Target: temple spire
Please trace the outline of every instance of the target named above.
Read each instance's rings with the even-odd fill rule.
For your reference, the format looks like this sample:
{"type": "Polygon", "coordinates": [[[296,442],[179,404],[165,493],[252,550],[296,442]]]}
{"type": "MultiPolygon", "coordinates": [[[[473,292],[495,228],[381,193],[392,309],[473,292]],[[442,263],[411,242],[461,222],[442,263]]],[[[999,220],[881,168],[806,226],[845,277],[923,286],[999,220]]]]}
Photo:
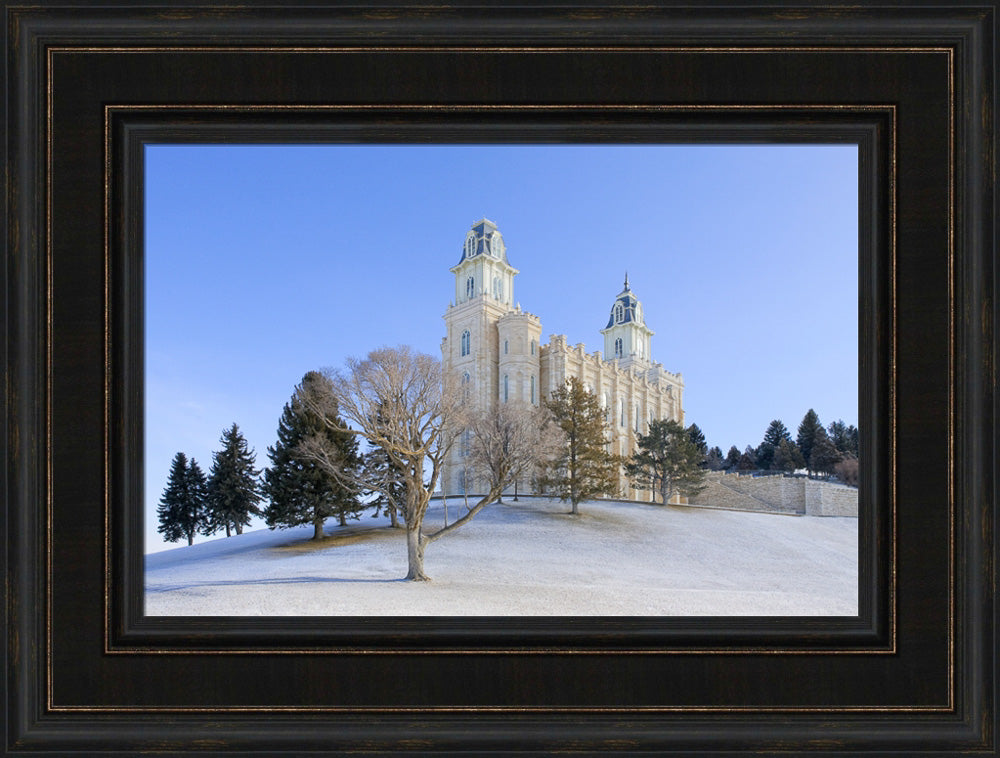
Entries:
{"type": "Polygon", "coordinates": [[[629,287],[628,274],[626,269],[625,275],[624,288],[625,291],[629,291],[629,287]]]}

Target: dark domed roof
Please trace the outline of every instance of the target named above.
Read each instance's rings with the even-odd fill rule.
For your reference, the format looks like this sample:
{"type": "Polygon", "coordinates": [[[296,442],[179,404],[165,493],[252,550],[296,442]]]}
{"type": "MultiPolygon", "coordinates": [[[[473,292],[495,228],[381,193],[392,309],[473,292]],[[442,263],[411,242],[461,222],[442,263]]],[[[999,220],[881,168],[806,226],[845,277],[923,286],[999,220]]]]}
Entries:
{"type": "Polygon", "coordinates": [[[471,233],[473,237],[471,248],[463,244],[462,253],[459,263],[467,259],[485,253],[497,258],[510,265],[506,255],[506,246],[501,242],[502,238],[496,225],[485,217],[472,226],[471,233]],[[499,254],[494,250],[494,246],[499,247],[499,254]]]}
{"type": "Polygon", "coordinates": [[[617,297],[612,307],[608,323],[605,328],[610,328],[616,323],[615,318],[616,309],[620,303],[623,307],[623,320],[619,323],[626,323],[633,322],[642,323],[638,313],[639,304],[638,300],[632,292],[629,285],[627,273],[626,272],[624,289],[617,297]]]}

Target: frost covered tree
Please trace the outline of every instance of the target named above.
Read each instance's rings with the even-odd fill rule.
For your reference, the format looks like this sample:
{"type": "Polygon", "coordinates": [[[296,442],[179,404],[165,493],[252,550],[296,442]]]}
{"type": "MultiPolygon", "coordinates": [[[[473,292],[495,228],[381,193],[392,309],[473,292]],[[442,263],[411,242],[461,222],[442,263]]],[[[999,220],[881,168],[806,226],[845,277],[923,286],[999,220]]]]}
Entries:
{"type": "Polygon", "coordinates": [[[555,390],[546,404],[563,436],[559,451],[550,461],[545,473],[541,478],[546,490],[571,503],[571,514],[579,514],[579,502],[602,495],[613,494],[617,491],[620,460],[607,451],[608,435],[605,423],[605,414],[597,397],[588,391],[576,377],[570,377],[565,385],[555,390]]]}
{"type": "Polygon", "coordinates": [[[550,458],[558,452],[559,438],[547,408],[512,402],[498,404],[495,408],[471,419],[468,426],[469,440],[469,462],[486,484],[489,490],[501,493],[520,477],[532,474],[539,462],[550,458]]]}
{"type": "Polygon", "coordinates": [[[264,512],[266,523],[271,528],[310,524],[314,527],[313,539],[322,539],[325,520],[336,516],[343,525],[348,517],[357,518],[364,507],[359,498],[359,488],[352,483],[361,464],[356,437],[348,432],[340,430],[335,423],[339,418],[335,408],[326,409],[332,414],[334,424],[319,414],[306,399],[318,395],[330,396],[330,381],[318,371],[307,372],[284,408],[279,422],[276,445],[267,449],[271,464],[265,471],[264,491],[270,501],[264,512]],[[316,460],[316,451],[320,451],[326,460],[325,465],[316,460]]]}
{"type": "Polygon", "coordinates": [[[652,491],[659,494],[661,503],[667,503],[674,494],[689,496],[702,491],[705,472],[701,465],[704,455],[689,433],[679,422],[663,419],[651,422],[647,434],[638,436],[637,449],[625,467],[635,489],[652,491]]]}
{"type": "Polygon", "coordinates": [[[158,506],[158,532],[164,535],[165,541],[174,542],[186,538],[189,546],[193,543],[194,536],[203,530],[207,522],[206,515],[206,481],[204,473],[193,458],[189,461],[183,452],[178,452],[173,459],[167,484],[158,506]]]}
{"type": "Polygon", "coordinates": [[[401,512],[405,523],[408,564],[407,580],[428,580],[424,567],[424,556],[427,545],[465,525],[480,511],[499,496],[499,491],[491,489],[454,522],[433,532],[425,531],[423,524],[431,494],[436,487],[446,458],[460,433],[468,424],[468,412],[459,383],[453,377],[444,375],[439,359],[414,351],[409,345],[374,349],[363,359],[349,358],[343,371],[325,371],[333,387],[333,399],[352,429],[328,411],[323,395],[310,395],[310,405],[331,427],[365,437],[370,444],[384,450],[404,479],[406,493],[401,512]]]}
{"type": "Polygon", "coordinates": [[[244,526],[248,525],[253,517],[263,514],[259,506],[262,499],[261,484],[259,478],[261,472],[255,468],[255,454],[240,431],[237,424],[233,425],[224,431],[220,440],[223,449],[213,454],[213,463],[207,481],[207,523],[202,533],[210,535],[224,528],[227,538],[233,533],[242,534],[244,526]]]}

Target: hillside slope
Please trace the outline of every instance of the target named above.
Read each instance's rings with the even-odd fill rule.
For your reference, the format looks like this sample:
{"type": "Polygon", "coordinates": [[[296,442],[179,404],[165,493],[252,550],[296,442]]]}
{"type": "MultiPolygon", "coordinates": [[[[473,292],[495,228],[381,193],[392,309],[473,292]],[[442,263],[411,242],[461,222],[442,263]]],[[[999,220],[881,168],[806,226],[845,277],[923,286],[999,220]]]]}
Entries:
{"type": "MultiPolygon", "coordinates": [[[[858,521],[853,518],[800,517],[696,508],[619,503],[583,503],[580,517],[567,516],[565,503],[527,499],[520,502],[490,505],[469,524],[428,547],[424,566],[432,581],[421,583],[401,581],[407,569],[404,534],[370,518],[328,530],[329,537],[317,545],[310,542],[311,527],[273,531],[264,530],[149,555],[146,559],[146,615],[696,615],[857,615],[858,521]]],[[[426,523],[440,522],[443,510],[434,502],[426,523]]],[[[461,504],[449,502],[452,521],[461,504]]]]}

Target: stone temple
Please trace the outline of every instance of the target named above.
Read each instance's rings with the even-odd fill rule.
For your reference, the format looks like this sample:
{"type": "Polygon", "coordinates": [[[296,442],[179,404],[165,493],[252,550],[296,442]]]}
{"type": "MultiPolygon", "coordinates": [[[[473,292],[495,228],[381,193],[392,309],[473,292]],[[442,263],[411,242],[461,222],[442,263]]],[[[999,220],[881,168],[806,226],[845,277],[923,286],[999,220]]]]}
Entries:
{"type": "MultiPolygon", "coordinates": [[[[505,402],[520,402],[538,405],[573,375],[600,400],[610,433],[609,451],[628,457],[636,448],[637,435],[646,433],[648,423],[662,418],[684,422],[682,399],[684,385],[681,374],[668,372],[652,359],[651,340],[654,333],[646,326],[643,308],[625,276],[624,288],[613,301],[605,328],[601,329],[605,349],[587,354],[583,344],[568,346],[565,335],[552,334],[547,344],[541,344],[542,324],[538,316],[522,311],[513,294],[517,271],[508,260],[506,244],[496,224],[483,217],[467,232],[458,263],[450,269],[455,278],[454,298],[444,316],[446,335],[441,344],[444,371],[459,377],[469,401],[485,411],[505,402]]],[[[465,464],[466,447],[455,444],[442,472],[441,486],[445,494],[476,493],[484,489],[465,464]]],[[[653,493],[632,490],[623,476],[619,484],[619,496],[650,500],[653,493]]],[[[530,483],[524,481],[522,491],[530,489],[530,483]]]]}

